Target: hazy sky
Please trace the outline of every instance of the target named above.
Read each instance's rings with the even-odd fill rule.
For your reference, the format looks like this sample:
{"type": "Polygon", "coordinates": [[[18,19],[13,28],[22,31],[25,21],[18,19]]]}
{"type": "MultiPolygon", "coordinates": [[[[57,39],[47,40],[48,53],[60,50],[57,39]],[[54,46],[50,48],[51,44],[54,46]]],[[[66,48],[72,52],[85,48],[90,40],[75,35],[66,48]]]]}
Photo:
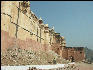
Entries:
{"type": "Polygon", "coordinates": [[[50,27],[54,26],[55,27],[55,31],[61,34],[61,36],[64,36],[66,40],[67,46],[68,48],[69,46],[76,47],[82,47],[80,46],[84,47],[87,46],[89,48],[93,49],[93,1],[87,2],[89,1],[82,1],[84,2],[80,1],[81,2],[77,1],[69,1],[71,2],[67,1],[31,1],[31,10],[35,13],[38,18],[42,17],[41,18],[43,19],[44,23],[45,24],[49,24],[49,28],[50,27]]]}

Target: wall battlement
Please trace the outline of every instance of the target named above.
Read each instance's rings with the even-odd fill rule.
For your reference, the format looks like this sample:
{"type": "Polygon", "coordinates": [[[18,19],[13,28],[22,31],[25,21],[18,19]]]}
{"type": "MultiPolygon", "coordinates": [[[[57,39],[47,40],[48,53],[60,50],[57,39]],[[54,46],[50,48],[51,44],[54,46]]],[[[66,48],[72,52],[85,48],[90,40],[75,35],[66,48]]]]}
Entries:
{"type": "Polygon", "coordinates": [[[61,47],[66,47],[66,42],[64,37],[59,35],[61,34],[60,33],[56,33],[54,30],[54,28],[51,28],[47,25],[49,24],[44,24],[42,18],[38,18],[30,9],[30,2],[28,1],[1,1],[1,41],[2,39],[1,44],[1,48],[3,53],[8,48],[14,45],[16,45],[23,49],[29,49],[27,50],[31,49],[37,51],[45,51],[52,50],[59,54],[60,56],[64,56],[62,54],[63,48],[61,47]]]}

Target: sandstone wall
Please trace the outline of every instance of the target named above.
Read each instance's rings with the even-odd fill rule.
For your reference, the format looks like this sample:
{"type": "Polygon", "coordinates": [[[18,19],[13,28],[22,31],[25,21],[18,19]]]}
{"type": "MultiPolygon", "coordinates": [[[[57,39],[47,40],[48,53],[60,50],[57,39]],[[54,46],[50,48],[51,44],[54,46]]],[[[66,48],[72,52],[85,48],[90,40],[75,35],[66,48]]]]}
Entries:
{"type": "Polygon", "coordinates": [[[31,49],[37,51],[45,51],[52,50],[54,51],[61,56],[66,59],[71,59],[68,57],[73,56],[75,60],[75,61],[79,61],[83,59],[84,58],[84,54],[83,50],[79,51],[75,51],[75,50],[70,48],[70,49],[65,48],[64,50],[63,47],[66,47],[66,43],[64,37],[62,37],[61,38],[60,33],[57,33],[54,31],[55,30],[50,28],[49,29],[48,24],[44,24],[42,19],[39,19],[30,9],[30,5],[29,7],[30,2],[28,1],[29,2],[24,1],[26,2],[20,1],[2,1],[1,4],[1,45],[2,53],[4,50],[4,53],[6,49],[13,46],[17,46],[21,48],[22,49],[27,49],[27,50],[31,49]],[[80,53],[81,52],[83,53],[80,53]]]}
{"type": "Polygon", "coordinates": [[[68,60],[71,60],[71,57],[73,57],[74,61],[81,61],[85,58],[84,55],[84,49],[79,50],[78,47],[76,48],[68,47],[70,48],[64,48],[62,51],[62,57],[68,60]],[[78,50],[76,50],[77,48],[78,50]]]}
{"type": "Polygon", "coordinates": [[[50,39],[49,33],[44,33],[45,30],[40,28],[39,26],[38,17],[36,20],[35,16],[36,15],[32,13],[29,6],[27,9],[27,12],[24,14],[22,9],[24,8],[21,6],[21,3],[23,2],[19,1],[2,1],[1,6],[1,32],[2,36],[1,34],[2,40],[2,47],[0,47],[4,50],[12,45],[16,44],[21,47],[21,48],[26,49],[28,48],[29,50],[29,47],[34,50],[43,50],[43,51],[48,50],[50,49],[49,40],[50,42],[49,38],[50,39]],[[32,16],[30,15],[34,15],[34,17],[32,16]]]}

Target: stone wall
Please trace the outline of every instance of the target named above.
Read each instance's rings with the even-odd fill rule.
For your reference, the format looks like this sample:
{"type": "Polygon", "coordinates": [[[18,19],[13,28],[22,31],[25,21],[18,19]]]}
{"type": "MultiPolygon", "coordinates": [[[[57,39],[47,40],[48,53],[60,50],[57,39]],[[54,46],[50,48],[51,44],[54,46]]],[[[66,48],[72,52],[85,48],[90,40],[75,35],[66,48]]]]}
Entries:
{"type": "Polygon", "coordinates": [[[14,45],[14,43],[25,49],[29,47],[30,46],[32,46],[32,49],[35,49],[40,50],[41,48],[45,49],[42,51],[45,51],[46,49],[46,51],[51,49],[50,38],[51,38],[51,44],[54,40],[53,39],[53,34],[51,37],[51,34],[50,36],[51,32],[49,32],[49,28],[47,24],[44,24],[42,19],[38,19],[38,18],[30,9],[30,5],[29,7],[30,2],[28,1],[29,2],[23,1],[2,1],[1,4],[1,29],[2,37],[1,35],[2,39],[2,47],[1,47],[2,49],[6,47],[8,48],[8,47],[12,45],[12,42],[14,45]],[[7,38],[7,40],[5,39],[2,38],[7,38]],[[9,43],[6,42],[11,42],[11,44],[9,43]],[[7,45],[8,43],[9,45],[9,46],[7,45]],[[41,21],[43,22],[38,22],[41,21]],[[4,35],[5,34],[7,35],[4,35]],[[9,41],[10,40],[12,41],[9,41]]]}
{"type": "Polygon", "coordinates": [[[84,55],[84,48],[82,47],[65,47],[64,49],[63,47],[62,56],[62,57],[68,60],[71,60],[71,57],[73,57],[74,61],[81,61],[85,58],[84,55]]]}
{"type": "Polygon", "coordinates": [[[50,28],[49,29],[48,24],[44,24],[42,19],[41,18],[39,19],[30,9],[30,2],[28,1],[1,1],[1,46],[2,52],[6,52],[4,51],[8,49],[7,48],[11,47],[15,45],[20,47],[22,49],[29,49],[27,50],[31,49],[35,51],[47,51],[52,50],[58,54],[66,59],[70,59],[69,56],[73,56],[76,61],[78,60],[82,60],[84,56],[84,53],[78,54],[81,52],[79,51],[74,51],[76,50],[72,48],[68,49],[66,47],[66,42],[64,37],[59,35],[61,34],[60,33],[56,33],[54,30],[54,28],[50,28]],[[65,47],[66,49],[63,48],[65,47]],[[81,58],[78,58],[79,57],[81,58]]]}

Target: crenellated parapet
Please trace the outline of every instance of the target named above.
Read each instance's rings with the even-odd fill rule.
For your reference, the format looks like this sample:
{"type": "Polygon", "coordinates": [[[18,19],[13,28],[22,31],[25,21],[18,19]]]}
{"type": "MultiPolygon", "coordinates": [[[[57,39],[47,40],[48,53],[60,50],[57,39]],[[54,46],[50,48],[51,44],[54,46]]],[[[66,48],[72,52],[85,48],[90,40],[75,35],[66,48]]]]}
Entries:
{"type": "Polygon", "coordinates": [[[30,8],[30,3],[28,1],[24,1],[20,3],[22,12],[25,14],[27,13],[27,10],[29,6],[30,8]]]}
{"type": "Polygon", "coordinates": [[[61,40],[61,45],[62,47],[66,47],[66,41],[64,37],[62,35],[61,40]]]}
{"type": "Polygon", "coordinates": [[[1,33],[2,31],[1,36],[2,39],[1,46],[2,44],[1,49],[4,50],[5,50],[11,46],[16,45],[20,46],[20,48],[25,49],[29,49],[27,50],[31,49],[37,51],[39,50],[44,51],[52,50],[56,52],[58,54],[66,59],[69,59],[69,55],[70,57],[73,54],[77,54],[72,57],[76,58],[74,59],[76,60],[81,60],[83,59],[84,51],[83,53],[83,48],[73,48],[69,47],[71,48],[66,47],[66,41],[64,37],[59,34],[61,33],[56,33],[53,26],[51,29],[48,25],[49,24],[44,24],[43,19],[40,17],[39,19],[30,9],[30,1],[2,1],[1,4],[1,33]],[[80,56],[81,58],[79,59],[76,55],[80,56]],[[78,55],[79,52],[80,55],[78,55]]]}

